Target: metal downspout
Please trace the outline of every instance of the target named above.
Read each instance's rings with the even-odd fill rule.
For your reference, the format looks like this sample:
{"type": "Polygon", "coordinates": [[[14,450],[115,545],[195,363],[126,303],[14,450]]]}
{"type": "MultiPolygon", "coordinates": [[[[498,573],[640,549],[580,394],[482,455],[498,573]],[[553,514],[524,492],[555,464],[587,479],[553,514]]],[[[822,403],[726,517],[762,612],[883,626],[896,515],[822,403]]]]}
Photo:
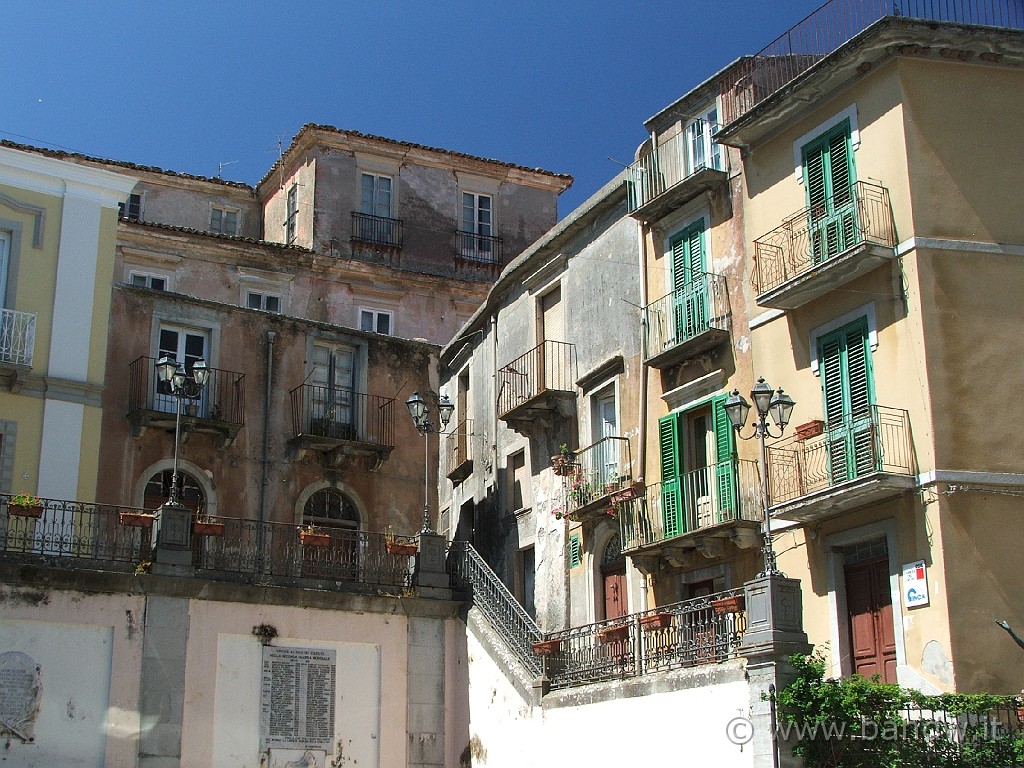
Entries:
{"type": "MultiPolygon", "coordinates": [[[[640,327],[640,366],[641,370],[640,381],[640,393],[638,411],[638,481],[646,483],[646,463],[647,453],[646,449],[647,421],[648,379],[650,372],[645,362],[647,355],[647,316],[646,309],[648,301],[646,231],[643,221],[637,221],[638,255],[640,275],[640,302],[641,306],[640,327]]],[[[641,583],[642,611],[649,609],[648,576],[643,576],[641,583]]]]}
{"type": "Polygon", "coordinates": [[[269,424],[272,390],[273,354],[274,340],[276,336],[276,331],[267,331],[267,341],[266,380],[265,399],[263,413],[263,426],[261,468],[261,477],[259,503],[259,521],[264,522],[266,518],[265,508],[266,504],[268,477],[268,468],[269,424]]]}

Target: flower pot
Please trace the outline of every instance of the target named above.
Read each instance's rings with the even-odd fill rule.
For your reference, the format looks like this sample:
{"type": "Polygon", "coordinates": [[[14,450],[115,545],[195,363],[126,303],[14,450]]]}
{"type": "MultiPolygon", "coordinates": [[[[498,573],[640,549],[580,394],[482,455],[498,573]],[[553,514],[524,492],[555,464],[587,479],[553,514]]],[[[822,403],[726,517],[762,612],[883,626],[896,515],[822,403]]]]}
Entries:
{"type": "Polygon", "coordinates": [[[745,599],[743,595],[738,595],[730,597],[721,598],[711,602],[711,606],[715,613],[720,615],[742,611],[745,607],[745,599]]]}
{"type": "Polygon", "coordinates": [[[549,656],[559,652],[561,641],[559,640],[547,640],[532,643],[532,648],[535,655],[542,656],[549,656]]]}
{"type": "Polygon", "coordinates": [[[627,502],[640,497],[642,494],[644,487],[642,483],[636,482],[625,488],[615,491],[611,496],[611,502],[614,504],[619,504],[627,502]]]}
{"type": "Polygon", "coordinates": [[[326,533],[313,532],[309,531],[300,531],[300,541],[304,546],[321,547],[326,547],[330,545],[331,539],[330,534],[326,533]]]}
{"type": "Polygon", "coordinates": [[[824,422],[821,420],[813,420],[796,427],[796,440],[803,440],[820,435],[824,432],[824,422]]]}
{"type": "Polygon", "coordinates": [[[195,520],[192,527],[194,535],[211,536],[223,536],[224,532],[224,523],[207,521],[195,520]]]}
{"type": "Polygon", "coordinates": [[[43,505],[33,505],[25,506],[9,504],[8,507],[8,511],[10,515],[35,518],[40,518],[44,509],[43,505]]]}
{"type": "Polygon", "coordinates": [[[409,556],[415,555],[419,549],[417,543],[413,542],[386,541],[386,551],[390,554],[409,556]]]}
{"type": "Polygon", "coordinates": [[[668,613],[656,613],[639,618],[642,628],[649,631],[663,629],[669,627],[672,622],[672,615],[668,613]]]}
{"type": "Polygon", "coordinates": [[[129,527],[134,527],[147,528],[152,526],[155,520],[155,515],[146,513],[128,512],[119,512],[119,520],[120,524],[129,527]]]}
{"type": "Polygon", "coordinates": [[[629,633],[629,625],[617,625],[604,628],[597,632],[597,637],[600,643],[609,643],[621,641],[628,639],[629,633]]]}
{"type": "Polygon", "coordinates": [[[1024,707],[1018,707],[1016,710],[1018,721],[1024,724],[1024,707]]]}
{"type": "Polygon", "coordinates": [[[555,474],[559,476],[569,476],[573,469],[574,465],[570,457],[564,454],[557,454],[552,457],[552,467],[555,474]]]}

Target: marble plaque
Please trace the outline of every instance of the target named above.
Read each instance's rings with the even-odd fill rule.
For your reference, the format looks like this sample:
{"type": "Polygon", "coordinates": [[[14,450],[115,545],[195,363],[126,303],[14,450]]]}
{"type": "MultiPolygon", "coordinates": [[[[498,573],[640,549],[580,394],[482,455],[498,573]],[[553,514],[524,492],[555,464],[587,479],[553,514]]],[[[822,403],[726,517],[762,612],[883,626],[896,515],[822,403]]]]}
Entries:
{"type": "Polygon", "coordinates": [[[42,689],[39,666],[30,656],[21,652],[12,651],[0,654],[0,733],[7,733],[15,736],[26,742],[34,742],[34,730],[42,695],[42,689]]]}
{"type": "Polygon", "coordinates": [[[333,752],[335,709],[336,674],[336,650],[264,646],[262,658],[261,700],[261,745],[263,749],[276,748],[322,750],[329,754],[333,752]]]}

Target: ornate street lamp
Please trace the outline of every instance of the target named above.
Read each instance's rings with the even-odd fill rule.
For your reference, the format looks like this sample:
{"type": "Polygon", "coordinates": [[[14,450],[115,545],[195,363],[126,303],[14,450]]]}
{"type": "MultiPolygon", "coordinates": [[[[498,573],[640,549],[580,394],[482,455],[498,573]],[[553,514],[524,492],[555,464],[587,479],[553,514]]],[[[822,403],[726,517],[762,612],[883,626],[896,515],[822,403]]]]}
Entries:
{"type": "Polygon", "coordinates": [[[429,499],[429,457],[427,437],[430,432],[444,433],[451,419],[455,406],[444,392],[439,396],[432,391],[428,391],[425,397],[416,390],[406,402],[411,417],[417,430],[424,438],[424,499],[423,520],[421,534],[437,534],[430,526],[429,499]],[[441,428],[436,429],[429,419],[431,412],[427,398],[435,401],[441,428]]]}
{"type": "Polygon", "coordinates": [[[191,372],[187,372],[183,364],[177,362],[174,357],[164,356],[155,365],[158,382],[164,384],[166,392],[176,398],[176,413],[173,468],[169,504],[177,506],[179,502],[178,454],[182,403],[183,399],[197,399],[207,384],[209,373],[205,360],[201,359],[194,361],[191,372]]]}
{"type": "Polygon", "coordinates": [[[750,393],[757,415],[751,435],[743,436],[741,430],[745,425],[751,406],[739,393],[738,388],[732,391],[724,406],[730,421],[739,439],[759,439],[759,467],[761,478],[764,521],[764,545],[762,551],[764,559],[764,576],[780,575],[777,569],[771,531],[770,503],[768,493],[766,438],[780,439],[790,420],[796,402],[780,388],[774,392],[761,376],[750,393]],[[769,414],[778,430],[778,434],[772,433],[767,422],[769,414]]]}

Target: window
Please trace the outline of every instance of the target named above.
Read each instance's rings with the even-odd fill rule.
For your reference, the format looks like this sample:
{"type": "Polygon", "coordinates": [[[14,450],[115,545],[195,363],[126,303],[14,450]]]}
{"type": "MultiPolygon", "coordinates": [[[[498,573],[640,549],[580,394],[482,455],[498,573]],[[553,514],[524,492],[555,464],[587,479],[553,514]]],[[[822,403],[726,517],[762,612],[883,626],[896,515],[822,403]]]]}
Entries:
{"type": "Polygon", "coordinates": [[[308,498],[303,509],[303,524],[308,525],[328,526],[357,529],[359,525],[359,514],[355,505],[344,493],[332,488],[326,488],[315,492],[308,498]]]}
{"type": "Polygon", "coordinates": [[[360,209],[361,213],[375,216],[392,217],[392,181],[390,177],[367,173],[361,173],[361,192],[360,209]]]}
{"type": "Polygon", "coordinates": [[[312,434],[341,439],[354,439],[356,434],[354,382],[355,368],[355,349],[349,346],[324,343],[314,343],[312,353],[314,363],[307,382],[311,389],[310,396],[304,399],[309,409],[307,416],[308,431],[312,434]]]}
{"type": "Polygon", "coordinates": [[[493,231],[492,206],[492,198],[488,195],[465,192],[462,195],[462,216],[461,231],[473,236],[462,238],[462,254],[465,258],[484,261],[491,261],[494,243],[492,239],[493,231]]]}
{"type": "Polygon", "coordinates": [[[10,261],[11,243],[11,235],[7,232],[0,231],[0,308],[7,306],[6,298],[7,290],[7,281],[10,261]]]}
{"type": "Polygon", "coordinates": [[[703,168],[711,168],[722,171],[722,155],[720,146],[712,140],[712,135],[719,129],[717,105],[687,124],[686,133],[690,164],[690,172],[693,173],[703,168]]]}
{"type": "MultiPolygon", "coordinates": [[[[190,372],[194,363],[201,358],[208,361],[209,332],[205,330],[162,324],[159,331],[157,359],[168,356],[185,366],[186,372],[190,372]]],[[[163,384],[157,383],[154,403],[156,410],[173,413],[177,407],[176,399],[163,384]]],[[[191,403],[199,406],[201,414],[205,412],[205,401],[212,387],[206,386],[198,400],[191,403]]]]}
{"type": "Polygon", "coordinates": [[[163,291],[168,290],[168,278],[162,275],[132,270],[130,274],[129,281],[132,286],[147,288],[152,290],[163,291]]]}
{"type": "Polygon", "coordinates": [[[536,618],[535,589],[535,569],[536,565],[535,548],[531,545],[519,551],[518,556],[517,570],[519,571],[518,597],[523,607],[531,617],[536,618]]]}
{"type": "Polygon", "coordinates": [[[519,451],[508,456],[507,463],[507,474],[509,486],[508,500],[509,512],[513,513],[526,508],[528,475],[526,470],[525,451],[519,451]]]}
{"type": "Polygon", "coordinates": [[[574,534],[569,537],[568,548],[569,567],[572,568],[578,567],[582,562],[582,549],[580,535],[574,534]]]}
{"type": "Polygon", "coordinates": [[[238,234],[238,228],[239,210],[214,206],[211,208],[210,227],[210,231],[214,233],[233,236],[238,234]]]}
{"type": "Polygon", "coordinates": [[[392,313],[388,311],[371,309],[365,309],[361,308],[359,311],[359,328],[364,331],[374,332],[386,335],[390,335],[392,326],[392,313]]]}
{"type": "Polygon", "coordinates": [[[808,211],[811,253],[814,264],[841,253],[856,242],[856,213],[852,186],[855,178],[849,119],[844,121],[804,146],[802,152],[808,211]]]}
{"type": "Polygon", "coordinates": [[[829,468],[831,483],[835,484],[876,470],[876,455],[871,407],[874,400],[873,382],[867,318],[862,318],[819,339],[819,363],[826,425],[829,468]]]}
{"type": "Polygon", "coordinates": [[[131,193],[125,203],[119,203],[118,207],[119,211],[119,217],[125,219],[137,221],[142,219],[142,193],[131,193]]]}
{"type": "Polygon", "coordinates": [[[594,395],[591,402],[591,430],[593,443],[598,444],[593,450],[588,452],[592,457],[587,468],[596,484],[602,486],[609,483],[616,483],[620,480],[621,440],[604,438],[620,438],[617,422],[615,387],[611,385],[594,395]]]}
{"type": "Polygon", "coordinates": [[[672,305],[674,338],[678,341],[689,339],[707,329],[710,320],[708,301],[707,265],[705,239],[705,220],[701,218],[673,236],[670,242],[672,267],[672,305]]]}
{"type": "Polygon", "coordinates": [[[286,244],[292,244],[296,238],[296,222],[298,210],[297,195],[297,184],[292,184],[288,190],[286,198],[286,218],[285,223],[286,233],[286,244]]]}
{"type": "Polygon", "coordinates": [[[659,420],[659,438],[662,478],[661,497],[665,537],[680,535],[735,518],[737,508],[735,468],[732,461],[734,433],[724,407],[726,395],[716,396],[707,407],[671,414],[659,420]]]}
{"type": "Polygon", "coordinates": [[[276,313],[280,313],[282,303],[280,295],[267,293],[256,291],[247,291],[246,304],[248,308],[256,309],[276,313]]]}

